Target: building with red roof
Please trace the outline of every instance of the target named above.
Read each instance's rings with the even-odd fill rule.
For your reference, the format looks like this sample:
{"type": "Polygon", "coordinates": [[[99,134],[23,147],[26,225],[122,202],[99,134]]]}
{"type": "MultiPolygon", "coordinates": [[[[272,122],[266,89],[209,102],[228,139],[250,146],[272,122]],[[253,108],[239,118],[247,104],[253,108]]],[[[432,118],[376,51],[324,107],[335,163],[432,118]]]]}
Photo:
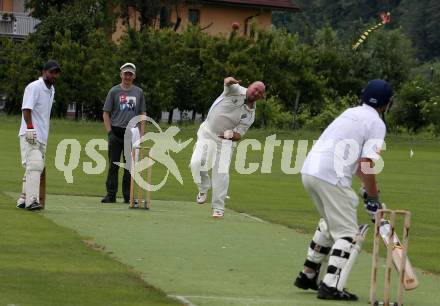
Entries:
{"type": "MultiPolygon", "coordinates": [[[[289,0],[190,0],[184,1],[172,8],[168,8],[168,12],[162,12],[158,18],[155,26],[159,28],[161,24],[178,24],[177,30],[181,31],[191,24],[198,25],[206,32],[213,35],[227,35],[234,27],[241,35],[248,35],[251,22],[256,22],[261,28],[270,28],[272,24],[272,11],[285,11],[294,13],[299,11],[299,7],[289,0]]],[[[124,25],[120,22],[114,35],[114,39],[124,34],[124,25]]],[[[130,23],[131,27],[137,27],[138,19],[134,11],[130,23]]]]}

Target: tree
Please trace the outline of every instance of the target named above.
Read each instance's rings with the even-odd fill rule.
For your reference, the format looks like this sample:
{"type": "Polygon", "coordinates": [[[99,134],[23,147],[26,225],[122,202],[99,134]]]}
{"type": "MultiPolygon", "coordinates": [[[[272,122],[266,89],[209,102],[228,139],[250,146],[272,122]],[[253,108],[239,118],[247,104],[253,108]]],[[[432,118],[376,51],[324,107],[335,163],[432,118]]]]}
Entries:
{"type": "MultiPolygon", "coordinates": [[[[118,80],[118,70],[119,59],[114,51],[117,47],[106,36],[102,31],[97,30],[88,34],[85,39],[86,43],[82,44],[73,40],[69,31],[66,31],[65,34],[57,33],[50,55],[51,58],[55,58],[59,61],[62,68],[62,73],[60,78],[57,83],[56,88],[57,93],[53,113],[58,116],[64,116],[66,112],[68,103],[77,103],[77,111],[80,109],[84,110],[84,115],[91,119],[97,119],[102,117],[102,108],[107,92],[118,80]]],[[[78,120],[78,112],[76,117],[78,120]]]]}
{"type": "Polygon", "coordinates": [[[397,97],[397,107],[393,110],[392,115],[394,126],[402,126],[412,131],[417,131],[424,127],[435,135],[440,135],[440,74],[437,72],[440,71],[440,61],[435,61],[417,67],[410,72],[411,77],[402,87],[397,97]]]}
{"type": "Polygon", "coordinates": [[[43,20],[49,15],[49,12],[54,10],[59,13],[66,7],[73,4],[76,1],[72,0],[25,0],[25,5],[26,9],[30,11],[31,16],[38,19],[43,20]]]}
{"type": "Polygon", "coordinates": [[[114,15],[111,11],[111,1],[79,0],[81,1],[28,1],[27,4],[30,9],[34,10],[35,17],[39,17],[43,20],[36,28],[36,32],[30,35],[30,38],[37,48],[39,54],[42,58],[46,58],[51,48],[51,45],[55,38],[57,32],[64,34],[69,30],[71,39],[84,45],[87,35],[98,28],[104,29],[107,33],[111,32],[115,21],[114,15]]]}
{"type": "Polygon", "coordinates": [[[290,111],[296,111],[296,105],[295,104],[297,95],[301,96],[300,103],[305,103],[307,108],[312,108],[314,112],[318,112],[322,101],[323,87],[325,80],[314,73],[315,57],[313,48],[309,45],[300,43],[298,35],[290,34],[277,30],[271,31],[260,31],[257,36],[257,40],[248,53],[253,54],[255,63],[251,67],[255,70],[251,72],[256,76],[260,76],[268,84],[267,91],[268,95],[277,96],[280,101],[282,101],[286,109],[290,111]]]}
{"type": "Polygon", "coordinates": [[[356,73],[354,66],[357,54],[352,51],[350,46],[344,43],[340,38],[339,32],[329,27],[325,27],[315,32],[313,44],[315,53],[315,62],[314,69],[316,74],[321,76],[325,81],[325,95],[334,100],[338,96],[345,96],[351,94],[359,94],[365,81],[360,74],[356,73]]]}
{"type": "Polygon", "coordinates": [[[37,79],[41,74],[44,61],[35,54],[36,53],[35,46],[28,41],[17,43],[10,39],[3,38],[5,39],[0,39],[0,63],[1,67],[0,72],[0,92],[6,93],[8,100],[7,99],[6,111],[9,113],[19,113],[21,110],[22,99],[25,87],[31,82],[37,79]]]}
{"type": "Polygon", "coordinates": [[[152,117],[156,119],[160,119],[162,110],[171,110],[174,108],[175,96],[176,94],[174,85],[173,72],[170,68],[177,63],[175,60],[181,47],[181,38],[179,34],[169,29],[157,31],[151,28],[148,28],[138,32],[130,28],[127,36],[121,41],[119,51],[120,57],[127,61],[131,61],[136,64],[138,71],[142,72],[137,75],[136,83],[143,88],[146,95],[147,103],[147,113],[152,117]]]}
{"type": "Polygon", "coordinates": [[[429,101],[429,90],[426,82],[424,82],[419,76],[416,79],[408,81],[403,85],[396,98],[396,105],[393,109],[392,114],[392,120],[395,125],[402,126],[411,131],[416,132],[427,123],[426,118],[422,114],[423,105],[429,101]]]}
{"type": "Polygon", "coordinates": [[[371,36],[367,42],[363,44],[362,48],[353,55],[354,63],[353,67],[356,71],[356,75],[365,79],[374,79],[379,78],[388,80],[392,84],[395,89],[399,89],[402,83],[408,79],[410,71],[414,67],[416,63],[414,59],[414,51],[411,45],[411,41],[399,30],[391,31],[380,31],[371,36]]]}
{"type": "Polygon", "coordinates": [[[161,28],[169,27],[173,26],[175,31],[179,26],[181,21],[179,15],[177,15],[177,20],[175,24],[171,24],[169,18],[171,8],[172,9],[176,9],[176,13],[178,14],[178,9],[176,8],[184,2],[184,0],[165,0],[167,1],[159,0],[120,0],[118,3],[120,10],[120,15],[125,21],[126,26],[130,27],[130,17],[134,11],[138,12],[139,14],[140,29],[142,30],[150,26],[154,26],[162,12],[162,20],[158,20],[161,22],[161,28]]]}
{"type": "Polygon", "coordinates": [[[400,7],[401,15],[401,23],[405,31],[413,41],[417,49],[419,56],[423,59],[429,59],[440,55],[439,45],[440,47],[440,35],[437,30],[440,26],[440,5],[438,1],[432,0],[425,0],[415,1],[403,0],[400,7]]]}
{"type": "Polygon", "coordinates": [[[385,27],[389,29],[402,29],[404,33],[410,37],[416,49],[418,57],[422,59],[431,59],[440,55],[440,35],[438,29],[440,25],[440,2],[436,0],[422,0],[418,1],[406,0],[335,0],[312,0],[308,1],[298,0],[294,2],[302,9],[301,13],[293,15],[286,13],[275,13],[273,21],[276,26],[287,29],[293,33],[298,33],[303,41],[310,42],[312,35],[318,29],[329,26],[337,30],[342,40],[347,40],[348,45],[357,39],[362,32],[370,26],[376,24],[380,13],[390,11],[392,22],[385,27]]]}

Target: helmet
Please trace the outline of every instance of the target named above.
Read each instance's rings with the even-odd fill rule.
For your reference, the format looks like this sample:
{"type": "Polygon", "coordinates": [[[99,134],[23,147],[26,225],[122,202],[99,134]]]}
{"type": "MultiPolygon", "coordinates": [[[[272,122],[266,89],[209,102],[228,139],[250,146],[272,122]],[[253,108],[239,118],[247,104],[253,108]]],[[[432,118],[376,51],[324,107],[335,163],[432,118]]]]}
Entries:
{"type": "Polygon", "coordinates": [[[362,92],[362,102],[374,108],[379,108],[387,105],[390,101],[393,95],[393,90],[389,83],[383,80],[377,79],[368,82],[368,83],[362,92]]]}

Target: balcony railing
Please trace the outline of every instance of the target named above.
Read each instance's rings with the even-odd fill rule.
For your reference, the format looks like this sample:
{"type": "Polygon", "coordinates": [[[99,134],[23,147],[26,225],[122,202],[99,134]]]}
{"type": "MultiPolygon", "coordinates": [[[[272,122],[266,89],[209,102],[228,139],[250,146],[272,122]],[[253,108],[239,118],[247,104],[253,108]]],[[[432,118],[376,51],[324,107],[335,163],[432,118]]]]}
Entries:
{"type": "Polygon", "coordinates": [[[4,12],[0,11],[0,36],[8,36],[20,38],[24,38],[26,36],[30,33],[34,32],[36,25],[41,22],[37,19],[30,17],[24,13],[14,13],[4,12]]]}

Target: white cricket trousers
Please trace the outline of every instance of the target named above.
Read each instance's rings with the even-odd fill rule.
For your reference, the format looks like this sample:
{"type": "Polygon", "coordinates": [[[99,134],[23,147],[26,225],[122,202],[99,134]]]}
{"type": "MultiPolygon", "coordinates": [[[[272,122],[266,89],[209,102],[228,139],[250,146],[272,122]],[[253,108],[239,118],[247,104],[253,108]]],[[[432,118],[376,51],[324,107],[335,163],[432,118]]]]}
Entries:
{"type": "Polygon", "coordinates": [[[228,192],[229,180],[229,171],[233,149],[233,144],[231,140],[223,140],[209,130],[205,122],[201,124],[197,133],[197,141],[191,159],[190,166],[193,178],[198,187],[199,192],[206,193],[212,185],[212,208],[221,210],[225,210],[225,203],[224,202],[228,192]],[[212,184],[208,171],[212,168],[212,184]]]}
{"type": "Polygon", "coordinates": [[[302,181],[305,188],[311,197],[321,217],[326,221],[330,235],[334,241],[346,237],[356,237],[358,231],[357,217],[358,197],[352,188],[339,185],[333,185],[325,181],[310,175],[302,174],[302,181]]]}
{"type": "Polygon", "coordinates": [[[22,196],[26,198],[26,208],[35,200],[39,201],[40,176],[45,166],[44,162],[45,158],[46,150],[46,145],[37,141],[32,145],[27,142],[25,136],[20,136],[20,145],[22,165],[25,167],[25,174],[23,179],[22,196]]]}

